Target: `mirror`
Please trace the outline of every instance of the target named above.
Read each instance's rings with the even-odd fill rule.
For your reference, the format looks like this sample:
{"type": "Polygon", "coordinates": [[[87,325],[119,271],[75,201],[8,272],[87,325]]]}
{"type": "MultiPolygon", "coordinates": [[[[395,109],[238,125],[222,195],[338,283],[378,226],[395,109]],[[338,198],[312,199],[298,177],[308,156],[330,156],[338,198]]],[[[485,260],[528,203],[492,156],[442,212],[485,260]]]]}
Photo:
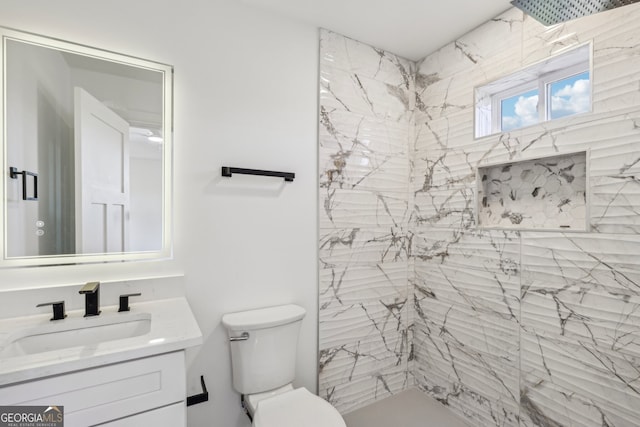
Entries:
{"type": "Polygon", "coordinates": [[[3,98],[1,118],[4,174],[3,191],[3,266],[115,261],[169,257],[171,252],[170,223],[171,201],[172,67],[162,64],[31,34],[0,28],[2,39],[2,69],[1,90],[3,98]]]}

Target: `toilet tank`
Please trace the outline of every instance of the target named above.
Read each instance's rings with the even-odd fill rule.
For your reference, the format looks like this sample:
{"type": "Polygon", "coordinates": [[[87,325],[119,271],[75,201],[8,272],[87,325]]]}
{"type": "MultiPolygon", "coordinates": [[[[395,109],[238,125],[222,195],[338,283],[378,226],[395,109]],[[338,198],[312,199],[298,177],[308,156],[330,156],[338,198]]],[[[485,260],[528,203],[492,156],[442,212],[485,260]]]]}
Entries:
{"type": "Polygon", "coordinates": [[[292,382],[295,376],[296,357],[298,337],[301,321],[305,314],[304,308],[292,304],[226,314],[222,318],[222,323],[226,327],[230,341],[233,381],[234,389],[243,394],[252,394],[272,390],[292,382]],[[248,333],[248,337],[243,338],[243,333],[248,333]]]}

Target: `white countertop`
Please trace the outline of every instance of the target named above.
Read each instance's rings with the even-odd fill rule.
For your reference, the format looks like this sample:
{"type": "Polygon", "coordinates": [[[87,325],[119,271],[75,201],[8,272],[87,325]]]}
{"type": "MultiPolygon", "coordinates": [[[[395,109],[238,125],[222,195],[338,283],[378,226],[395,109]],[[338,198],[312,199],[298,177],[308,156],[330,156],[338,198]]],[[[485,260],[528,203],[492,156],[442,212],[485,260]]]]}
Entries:
{"type": "Polygon", "coordinates": [[[118,305],[101,307],[102,312],[99,316],[84,318],[84,310],[67,311],[67,319],[50,322],[51,314],[29,316],[0,320],[0,386],[129,360],[180,350],[202,344],[202,334],[185,298],[172,298],[145,302],[131,302],[131,312],[117,313],[118,305]],[[149,331],[143,335],[86,345],[32,354],[14,356],[6,352],[7,347],[21,330],[37,327],[63,327],[67,324],[83,322],[89,327],[93,324],[105,323],[119,316],[126,316],[131,319],[151,318],[149,331]]]}

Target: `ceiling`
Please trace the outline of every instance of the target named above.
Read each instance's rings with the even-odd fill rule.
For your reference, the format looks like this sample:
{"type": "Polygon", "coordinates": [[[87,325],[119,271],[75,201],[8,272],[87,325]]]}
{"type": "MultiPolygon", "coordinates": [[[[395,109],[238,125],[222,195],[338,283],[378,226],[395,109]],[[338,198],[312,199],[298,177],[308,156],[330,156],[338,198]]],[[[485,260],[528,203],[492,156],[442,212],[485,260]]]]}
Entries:
{"type": "Polygon", "coordinates": [[[243,3],[254,6],[310,24],[324,28],[413,60],[419,60],[485,22],[495,17],[511,7],[509,0],[316,0],[241,0],[243,3]]]}

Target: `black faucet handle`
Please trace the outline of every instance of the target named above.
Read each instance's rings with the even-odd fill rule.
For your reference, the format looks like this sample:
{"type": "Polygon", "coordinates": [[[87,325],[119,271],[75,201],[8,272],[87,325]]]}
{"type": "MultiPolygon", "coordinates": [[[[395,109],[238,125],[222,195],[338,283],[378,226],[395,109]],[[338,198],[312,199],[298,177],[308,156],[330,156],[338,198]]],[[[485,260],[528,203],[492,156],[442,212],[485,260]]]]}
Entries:
{"type": "Polygon", "coordinates": [[[53,309],[53,316],[50,320],[52,321],[57,320],[61,320],[67,317],[65,310],[65,301],[57,301],[55,302],[50,302],[38,304],[36,307],[40,307],[47,306],[51,305],[53,309]]]}
{"type": "Polygon", "coordinates": [[[82,294],[93,294],[99,291],[100,286],[100,282],[88,282],[80,289],[79,293],[82,294]]]}
{"type": "Polygon", "coordinates": [[[130,311],[129,302],[129,297],[141,296],[141,293],[133,293],[129,294],[126,294],[120,295],[119,300],[119,308],[118,312],[123,312],[130,311]]]}

